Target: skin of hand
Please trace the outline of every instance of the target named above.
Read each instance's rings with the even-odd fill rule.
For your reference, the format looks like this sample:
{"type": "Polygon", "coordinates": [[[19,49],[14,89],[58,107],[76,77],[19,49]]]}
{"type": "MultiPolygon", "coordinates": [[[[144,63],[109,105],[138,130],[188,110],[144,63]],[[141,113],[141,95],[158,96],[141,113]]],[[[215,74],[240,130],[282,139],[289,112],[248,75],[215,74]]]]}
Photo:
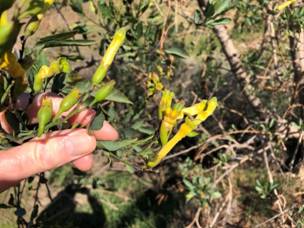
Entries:
{"type": "MultiPolygon", "coordinates": [[[[22,180],[35,174],[56,168],[68,163],[72,162],[75,167],[83,171],[89,170],[93,164],[93,157],[92,153],[96,147],[96,140],[117,140],[119,137],[118,133],[109,123],[105,121],[101,129],[93,132],[89,134],[86,129],[71,129],[52,132],[46,134],[39,138],[35,138],[19,146],[0,151],[0,192],[1,192],[12,186],[17,184],[22,180]]],[[[62,98],[53,94],[49,93],[38,95],[34,100],[26,109],[27,116],[32,124],[37,123],[37,113],[41,104],[42,99],[45,97],[51,98],[53,105],[54,116],[58,110],[62,98]]],[[[70,124],[77,123],[86,126],[92,121],[96,113],[93,109],[86,109],[85,110],[71,117],[69,120],[70,124]]],[[[5,110],[0,113],[0,124],[3,130],[9,133],[13,130],[5,118],[5,110]]],[[[23,103],[27,101],[18,100],[16,104],[22,106],[21,108],[28,106],[23,103]]],[[[24,95],[19,98],[28,100],[28,99],[24,95]]],[[[68,115],[65,112],[63,116],[68,115]]]]}

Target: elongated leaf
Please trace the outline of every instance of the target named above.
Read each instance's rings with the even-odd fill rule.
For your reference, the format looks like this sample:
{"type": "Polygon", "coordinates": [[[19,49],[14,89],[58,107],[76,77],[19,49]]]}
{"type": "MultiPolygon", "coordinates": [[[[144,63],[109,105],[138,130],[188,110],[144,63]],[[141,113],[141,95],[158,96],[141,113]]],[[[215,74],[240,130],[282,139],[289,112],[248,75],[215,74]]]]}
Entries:
{"type": "Polygon", "coordinates": [[[147,125],[143,120],[139,120],[141,121],[138,121],[131,126],[131,128],[145,134],[149,135],[154,134],[154,130],[148,126],[147,125]]]}
{"type": "Polygon", "coordinates": [[[211,18],[214,14],[215,11],[214,6],[214,5],[209,2],[207,5],[206,9],[204,13],[206,18],[207,19],[211,18]]]}
{"type": "Polygon", "coordinates": [[[94,44],[96,42],[92,40],[69,40],[59,41],[55,40],[57,41],[50,41],[44,44],[43,43],[43,48],[57,47],[70,46],[90,46],[94,44]]]}
{"type": "Polygon", "coordinates": [[[230,0],[219,0],[215,2],[214,7],[214,15],[212,16],[216,16],[224,13],[230,9],[232,5],[230,0]]]}
{"type": "Polygon", "coordinates": [[[133,104],[128,98],[128,97],[118,90],[116,89],[114,89],[111,94],[106,97],[106,100],[110,101],[119,102],[117,103],[133,104]]]}
{"type": "Polygon", "coordinates": [[[227,24],[231,22],[231,19],[227,18],[219,18],[221,19],[210,20],[206,22],[206,24],[207,26],[212,28],[213,27],[218,25],[222,25],[227,24]]]}
{"type": "Polygon", "coordinates": [[[77,31],[72,31],[68,32],[65,32],[53,35],[47,36],[42,38],[38,41],[37,45],[41,45],[41,44],[56,40],[66,40],[71,38],[79,32],[77,31]]]}
{"type": "Polygon", "coordinates": [[[78,13],[83,14],[83,6],[82,8],[83,1],[81,0],[71,0],[71,4],[70,5],[73,10],[78,13]]]}
{"type": "Polygon", "coordinates": [[[90,125],[89,130],[98,130],[102,128],[104,120],[105,120],[105,117],[103,113],[101,111],[94,119],[90,125]]]}
{"type": "Polygon", "coordinates": [[[126,139],[128,140],[114,141],[98,141],[97,144],[97,148],[101,149],[105,149],[105,150],[113,152],[130,146],[135,143],[136,143],[137,139],[126,139]]]}
{"type": "Polygon", "coordinates": [[[167,49],[164,51],[168,54],[174,55],[178,57],[185,58],[189,57],[188,56],[186,52],[182,49],[178,47],[174,47],[167,49]]]}

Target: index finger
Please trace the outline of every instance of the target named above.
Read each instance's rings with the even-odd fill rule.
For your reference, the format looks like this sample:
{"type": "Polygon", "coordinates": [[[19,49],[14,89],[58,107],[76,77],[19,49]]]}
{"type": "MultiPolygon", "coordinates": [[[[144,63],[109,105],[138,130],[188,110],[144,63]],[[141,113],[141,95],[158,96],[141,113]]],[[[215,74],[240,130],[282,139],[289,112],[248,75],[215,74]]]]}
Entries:
{"type": "MultiPolygon", "coordinates": [[[[42,99],[47,97],[48,98],[52,100],[53,106],[53,115],[54,115],[58,112],[60,104],[63,98],[62,98],[55,94],[51,93],[45,93],[39,95],[35,97],[31,105],[27,108],[26,112],[31,123],[37,123],[37,114],[39,109],[41,105],[42,99]]],[[[120,137],[119,136],[118,132],[106,121],[104,121],[102,128],[93,132],[93,134],[96,138],[98,140],[116,140],[120,137]]],[[[79,124],[83,126],[87,126],[91,123],[94,118],[96,114],[96,112],[92,109],[85,109],[82,111],[74,115],[68,120],[71,124],[75,124],[75,123],[79,124]]],[[[68,115],[68,112],[62,114],[63,117],[68,115]]],[[[82,107],[80,104],[80,108],[82,109],[82,107]]]]}

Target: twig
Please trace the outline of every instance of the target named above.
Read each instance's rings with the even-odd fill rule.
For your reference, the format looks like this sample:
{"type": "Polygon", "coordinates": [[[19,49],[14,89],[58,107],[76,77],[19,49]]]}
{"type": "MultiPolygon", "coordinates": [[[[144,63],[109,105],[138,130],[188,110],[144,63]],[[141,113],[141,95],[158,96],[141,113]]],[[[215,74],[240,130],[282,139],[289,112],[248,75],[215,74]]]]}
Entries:
{"type": "Polygon", "coordinates": [[[193,220],[190,224],[185,227],[186,228],[192,228],[194,224],[196,224],[198,228],[202,228],[201,227],[198,221],[199,219],[202,208],[200,207],[197,211],[193,220]]]}
{"type": "Polygon", "coordinates": [[[270,145],[267,145],[267,146],[261,149],[256,153],[253,153],[245,156],[239,161],[240,162],[233,165],[227,170],[214,182],[214,185],[216,185],[220,182],[221,182],[223,178],[224,178],[228,175],[236,168],[240,165],[251,159],[252,157],[258,155],[256,154],[261,154],[262,152],[267,151],[270,147],[270,145]]]}
{"type": "Polygon", "coordinates": [[[260,227],[272,221],[281,216],[289,211],[289,209],[287,209],[283,211],[269,219],[265,221],[264,222],[257,225],[254,227],[260,227]]]}

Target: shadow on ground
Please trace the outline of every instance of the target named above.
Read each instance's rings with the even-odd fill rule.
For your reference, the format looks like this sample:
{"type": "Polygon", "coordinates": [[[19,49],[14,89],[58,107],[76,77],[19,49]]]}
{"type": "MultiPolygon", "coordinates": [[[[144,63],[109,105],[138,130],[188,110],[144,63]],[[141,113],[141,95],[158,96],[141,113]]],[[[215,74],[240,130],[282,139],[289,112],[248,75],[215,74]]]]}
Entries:
{"type": "Polygon", "coordinates": [[[181,210],[184,204],[184,199],[180,197],[180,195],[168,192],[159,192],[152,189],[147,190],[124,208],[115,221],[108,221],[103,204],[95,197],[94,197],[89,189],[78,186],[74,184],[70,184],[55,197],[52,203],[45,208],[39,215],[36,221],[38,227],[100,227],[164,227],[172,227],[173,218],[183,219],[178,214],[181,210]],[[80,212],[76,211],[77,203],[75,199],[76,194],[84,194],[91,209],[89,212],[80,212]],[[165,195],[166,199],[161,203],[156,199],[160,194],[165,195]]]}

